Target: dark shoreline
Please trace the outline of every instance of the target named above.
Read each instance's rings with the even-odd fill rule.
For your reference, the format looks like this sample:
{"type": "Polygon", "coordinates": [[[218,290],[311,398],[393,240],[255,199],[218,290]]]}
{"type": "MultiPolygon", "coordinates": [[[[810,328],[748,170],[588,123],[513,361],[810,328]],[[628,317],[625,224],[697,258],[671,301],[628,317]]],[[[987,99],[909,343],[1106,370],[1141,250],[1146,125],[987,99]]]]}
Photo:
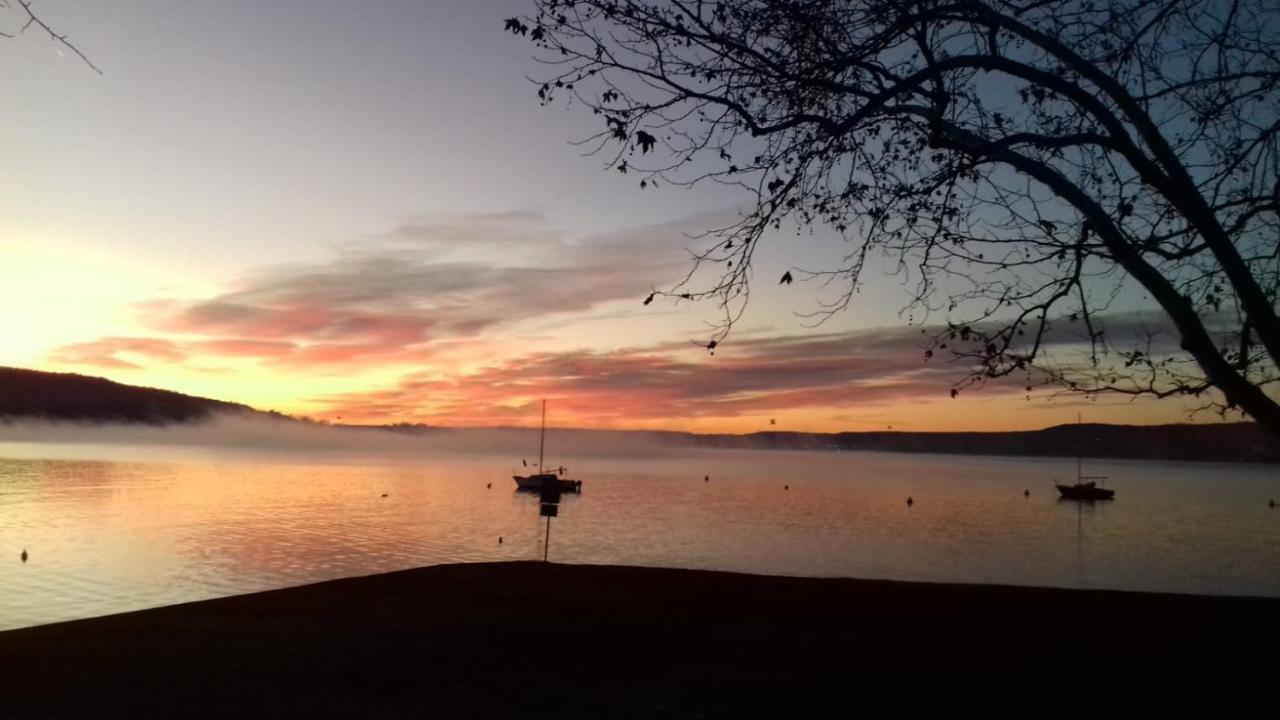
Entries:
{"type": "MultiPolygon", "coordinates": [[[[815,433],[774,429],[742,434],[707,434],[673,431],[554,428],[550,432],[570,441],[581,440],[588,448],[624,438],[654,441],[672,446],[726,449],[857,451],[952,454],[1043,458],[1081,455],[1088,458],[1237,463],[1280,463],[1280,443],[1253,422],[1195,424],[1117,425],[1094,423],[1057,425],[1040,429],[978,432],[854,431],[815,433]]],[[[336,425],[255,410],[247,406],[150,388],[126,385],[95,377],[0,367],[0,426],[28,421],[70,424],[90,428],[103,424],[166,427],[197,424],[221,417],[330,428],[356,432],[376,432],[423,436],[438,434],[501,431],[533,433],[535,429],[511,427],[467,428],[401,423],[385,425],[336,425]]]]}
{"type": "Polygon", "coordinates": [[[760,576],[652,568],[495,563],[437,566],[0,633],[0,717],[611,717],[1120,716],[1280,717],[1280,698],[1271,664],[1280,635],[1280,599],[1222,597],[760,576]]]}
{"type": "MultiPolygon", "coordinates": [[[[548,429],[561,442],[592,444],[623,436],[652,441],[668,446],[706,449],[843,452],[876,452],[1054,459],[1082,457],[1094,459],[1272,465],[1280,462],[1280,445],[1253,422],[1207,424],[1119,425],[1095,423],[1057,425],[1035,430],[953,432],[931,431],[853,431],[818,433],[774,430],[739,434],[727,434],[640,430],[599,430],[565,427],[548,429]]],[[[434,434],[481,432],[488,430],[533,433],[533,429],[512,427],[478,428],[414,425],[333,425],[337,428],[359,432],[388,432],[429,437],[434,434]]]]}

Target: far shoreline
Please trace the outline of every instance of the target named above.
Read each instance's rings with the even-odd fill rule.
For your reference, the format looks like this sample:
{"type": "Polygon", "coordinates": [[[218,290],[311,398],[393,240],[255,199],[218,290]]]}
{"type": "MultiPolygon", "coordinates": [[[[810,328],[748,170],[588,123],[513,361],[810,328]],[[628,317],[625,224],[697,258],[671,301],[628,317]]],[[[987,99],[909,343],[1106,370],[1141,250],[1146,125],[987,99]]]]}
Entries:
{"type": "MultiPolygon", "coordinates": [[[[673,431],[548,428],[559,442],[580,442],[598,448],[591,454],[605,456],[644,455],[645,447],[654,445],[671,450],[780,451],[837,453],[871,452],[892,454],[1074,460],[1077,454],[1085,459],[1267,466],[1280,464],[1280,443],[1273,443],[1252,423],[1133,426],[1100,424],[1062,425],[1037,430],[998,432],[922,432],[888,431],[825,433],[770,431],[741,434],[704,434],[673,431]]],[[[537,433],[537,429],[520,427],[466,427],[411,425],[348,425],[321,423],[251,412],[213,415],[204,418],[164,423],[54,418],[0,415],[0,443],[135,445],[254,450],[291,450],[294,442],[315,450],[324,437],[303,438],[316,433],[337,433],[353,441],[374,434],[403,443],[452,435],[473,440],[491,434],[518,441],[537,433]],[[224,423],[237,427],[231,442],[213,431],[224,423]],[[274,444],[273,430],[285,437],[284,444],[274,444]],[[173,434],[191,436],[188,440],[173,440],[173,434]]]]}
{"type": "MultiPolygon", "coordinates": [[[[812,433],[771,429],[742,434],[644,430],[595,430],[551,427],[550,432],[563,438],[583,438],[595,444],[609,438],[609,444],[656,442],[668,445],[740,449],[845,450],[1037,457],[1080,456],[1097,459],[1125,458],[1199,462],[1280,463],[1280,444],[1254,422],[1121,425],[1094,423],[1056,425],[1034,430],[967,432],[859,431],[812,433]]],[[[383,433],[387,436],[427,437],[438,433],[523,435],[536,432],[533,428],[499,427],[451,427],[402,422],[377,425],[338,424],[158,389],[121,384],[99,377],[0,367],[0,434],[17,431],[18,439],[31,439],[31,425],[43,427],[47,436],[55,430],[188,431],[218,424],[239,424],[243,442],[254,444],[253,431],[273,430],[293,434],[322,429],[383,433]]]]}

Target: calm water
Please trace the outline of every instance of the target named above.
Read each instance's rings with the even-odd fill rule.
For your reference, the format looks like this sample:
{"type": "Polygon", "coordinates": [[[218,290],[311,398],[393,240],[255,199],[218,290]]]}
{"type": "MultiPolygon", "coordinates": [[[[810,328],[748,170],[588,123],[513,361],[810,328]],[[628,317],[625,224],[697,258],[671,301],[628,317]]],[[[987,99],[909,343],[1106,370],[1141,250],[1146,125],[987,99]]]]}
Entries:
{"type": "MultiPolygon", "coordinates": [[[[1272,467],[1102,461],[1088,463],[1089,474],[1110,475],[1119,500],[1090,507],[1056,501],[1051,480],[1075,475],[1074,461],[889,454],[689,451],[684,454],[645,458],[587,458],[569,463],[574,477],[584,480],[584,495],[568,498],[552,527],[551,556],[554,561],[689,567],[767,573],[1280,596],[1280,511],[1267,508],[1268,498],[1280,498],[1280,470],[1272,467]]],[[[382,461],[336,453],[303,458],[200,450],[17,444],[0,444],[0,628],[10,628],[438,563],[542,558],[543,525],[535,497],[513,493],[509,458],[449,454],[414,461],[382,461]],[[18,558],[23,547],[31,554],[25,566],[18,558]]]]}

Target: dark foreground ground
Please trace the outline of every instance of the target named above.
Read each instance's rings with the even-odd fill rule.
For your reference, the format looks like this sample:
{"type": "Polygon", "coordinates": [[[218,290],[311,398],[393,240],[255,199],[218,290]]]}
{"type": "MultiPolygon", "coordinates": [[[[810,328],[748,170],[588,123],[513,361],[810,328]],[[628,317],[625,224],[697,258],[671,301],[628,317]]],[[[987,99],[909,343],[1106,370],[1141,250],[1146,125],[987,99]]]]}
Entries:
{"type": "Polygon", "coordinates": [[[1280,600],[1266,600],[773,577],[656,569],[506,563],[442,566],[0,633],[0,717],[420,717],[637,717],[1153,717],[1280,717],[1280,600]]]}

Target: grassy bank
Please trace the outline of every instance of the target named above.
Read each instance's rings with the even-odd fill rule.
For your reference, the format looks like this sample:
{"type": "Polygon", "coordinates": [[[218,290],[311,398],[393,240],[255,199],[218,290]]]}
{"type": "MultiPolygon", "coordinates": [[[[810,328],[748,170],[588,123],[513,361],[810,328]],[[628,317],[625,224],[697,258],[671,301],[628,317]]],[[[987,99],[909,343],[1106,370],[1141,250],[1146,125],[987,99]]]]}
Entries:
{"type": "Polygon", "coordinates": [[[1280,717],[1280,694],[1271,665],[1280,635],[1278,600],[774,577],[661,569],[504,563],[440,566],[0,633],[0,717],[621,717],[1118,716],[1124,714],[1280,717]]]}

